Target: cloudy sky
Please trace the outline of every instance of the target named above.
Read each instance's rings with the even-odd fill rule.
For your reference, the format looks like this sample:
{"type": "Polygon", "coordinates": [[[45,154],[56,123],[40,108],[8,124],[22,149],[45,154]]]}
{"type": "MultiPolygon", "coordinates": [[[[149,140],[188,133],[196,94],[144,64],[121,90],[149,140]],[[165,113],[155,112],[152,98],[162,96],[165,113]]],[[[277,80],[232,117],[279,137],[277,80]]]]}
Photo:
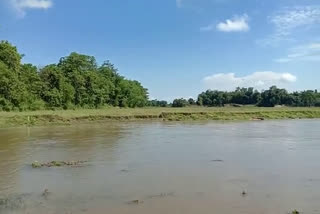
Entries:
{"type": "Polygon", "coordinates": [[[290,90],[319,89],[320,41],[320,0],[164,0],[58,0],[0,0],[0,40],[8,40],[17,46],[20,52],[26,55],[23,60],[39,66],[57,62],[59,58],[75,51],[95,56],[100,63],[109,58],[119,69],[121,74],[140,81],[149,89],[151,98],[170,100],[175,97],[194,97],[204,89],[233,90],[236,86],[264,89],[275,84],[290,90]]]}

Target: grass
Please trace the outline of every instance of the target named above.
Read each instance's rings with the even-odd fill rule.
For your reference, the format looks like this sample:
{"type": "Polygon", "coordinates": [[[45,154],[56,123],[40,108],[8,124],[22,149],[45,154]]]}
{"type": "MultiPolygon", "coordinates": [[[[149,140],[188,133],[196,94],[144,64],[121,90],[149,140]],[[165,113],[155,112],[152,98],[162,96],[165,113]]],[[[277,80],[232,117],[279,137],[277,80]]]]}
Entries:
{"type": "Polygon", "coordinates": [[[123,109],[118,108],[98,109],[94,109],[90,110],[86,109],[70,110],[44,111],[24,112],[0,112],[0,127],[8,127],[25,126],[59,124],[70,124],[101,120],[112,120],[116,121],[131,120],[145,120],[149,119],[174,121],[197,120],[251,120],[274,119],[287,119],[310,118],[320,118],[320,108],[292,108],[288,107],[274,108],[263,108],[253,107],[234,107],[212,108],[198,107],[176,108],[157,108],[153,107],[149,108],[123,109]]]}

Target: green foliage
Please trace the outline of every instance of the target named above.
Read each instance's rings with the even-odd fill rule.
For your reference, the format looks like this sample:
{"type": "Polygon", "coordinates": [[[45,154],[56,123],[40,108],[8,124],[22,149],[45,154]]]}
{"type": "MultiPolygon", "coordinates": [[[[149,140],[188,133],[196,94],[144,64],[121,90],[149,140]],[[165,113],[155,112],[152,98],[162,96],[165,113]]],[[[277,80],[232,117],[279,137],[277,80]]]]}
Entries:
{"type": "Polygon", "coordinates": [[[163,100],[159,101],[160,100],[152,100],[148,102],[148,106],[155,107],[166,107],[168,106],[168,102],[163,100]]]}
{"type": "Polygon", "coordinates": [[[0,105],[0,108],[7,111],[14,110],[23,110],[24,105],[26,102],[28,98],[28,94],[24,84],[19,79],[19,75],[14,72],[10,71],[10,70],[1,60],[0,63],[0,97],[2,101],[0,105]]]}
{"type": "Polygon", "coordinates": [[[43,87],[43,83],[37,71],[37,67],[32,65],[33,64],[23,64],[20,69],[21,69],[20,75],[20,79],[26,86],[27,91],[31,94],[35,96],[36,98],[40,98],[41,92],[43,87]]]}
{"type": "Polygon", "coordinates": [[[137,107],[142,107],[148,104],[148,91],[137,81],[128,80],[118,74],[117,70],[108,60],[99,67],[94,57],[76,53],[72,53],[68,56],[61,58],[58,64],[47,65],[39,70],[31,64],[21,64],[21,56],[17,51],[16,47],[12,46],[9,42],[5,41],[0,42],[0,109],[5,111],[18,110],[61,109],[88,108],[99,108],[104,106],[137,107]]]}
{"type": "Polygon", "coordinates": [[[195,100],[193,98],[189,98],[188,100],[188,104],[191,105],[196,105],[197,104],[195,100]]]}
{"type": "Polygon", "coordinates": [[[66,78],[60,68],[55,65],[49,65],[41,69],[39,74],[41,79],[43,83],[43,87],[41,95],[42,98],[49,108],[63,108],[65,109],[73,103],[74,99],[74,93],[75,95],[74,89],[70,83],[68,83],[66,78]]]}
{"type": "Polygon", "coordinates": [[[177,107],[182,108],[180,107],[185,107],[190,104],[188,102],[186,99],[181,98],[179,99],[175,99],[172,104],[172,107],[177,107]]]}
{"type": "Polygon", "coordinates": [[[22,57],[18,52],[16,47],[11,45],[8,41],[0,41],[0,61],[4,63],[10,70],[17,73],[19,70],[20,66],[20,62],[22,57]]]}
{"type": "Polygon", "coordinates": [[[119,105],[121,107],[132,107],[130,108],[138,107],[142,107],[146,105],[147,103],[148,98],[147,93],[147,89],[143,88],[139,82],[138,81],[134,81],[123,79],[119,82],[119,86],[120,90],[118,95],[119,105]]]}
{"type": "Polygon", "coordinates": [[[230,94],[231,98],[231,103],[243,105],[245,105],[259,103],[261,99],[261,94],[256,90],[253,89],[255,88],[240,88],[238,87],[234,92],[230,94]]]}
{"type": "Polygon", "coordinates": [[[280,89],[275,86],[272,86],[270,89],[265,91],[261,93],[261,100],[258,104],[259,106],[268,107],[273,107],[277,105],[284,105],[288,103],[289,94],[288,93],[285,89],[280,89]]]}
{"type": "Polygon", "coordinates": [[[69,56],[61,58],[59,63],[58,65],[62,70],[67,77],[72,77],[75,73],[80,74],[91,71],[95,71],[97,68],[97,64],[95,59],[93,56],[89,56],[72,52],[69,56]]]}
{"type": "Polygon", "coordinates": [[[273,85],[270,89],[260,92],[251,88],[238,88],[234,91],[230,92],[208,90],[202,93],[198,96],[197,104],[201,106],[223,106],[227,104],[252,105],[256,105],[262,107],[274,107],[278,105],[283,105],[297,107],[305,107],[320,106],[320,92],[310,90],[306,91],[289,93],[284,89],[280,89],[273,85]]]}
{"type": "MultiPolygon", "coordinates": [[[[0,111],[16,111],[50,109],[100,108],[106,106],[130,107],[131,108],[148,106],[161,107],[165,107],[169,105],[166,101],[148,100],[148,90],[142,86],[140,82],[133,80],[129,80],[119,74],[117,69],[108,60],[99,66],[94,57],[73,52],[68,56],[61,58],[58,64],[48,65],[40,69],[30,64],[21,64],[22,55],[18,52],[16,47],[12,45],[7,41],[0,41],[0,111]]],[[[280,89],[273,85],[270,89],[260,92],[251,88],[238,88],[232,92],[216,91],[208,90],[198,95],[197,102],[191,98],[188,100],[182,99],[175,99],[171,106],[174,107],[183,107],[196,104],[202,106],[214,106],[221,107],[227,104],[238,105],[255,105],[263,107],[273,107],[279,105],[284,105],[298,107],[305,107],[320,106],[320,92],[310,90],[299,92],[288,93],[285,89],[280,89]]]]}
{"type": "Polygon", "coordinates": [[[198,101],[196,102],[200,105],[213,107],[211,106],[223,106],[228,103],[230,103],[230,95],[229,93],[215,90],[216,91],[208,90],[207,91],[202,93],[198,96],[198,101]]]}

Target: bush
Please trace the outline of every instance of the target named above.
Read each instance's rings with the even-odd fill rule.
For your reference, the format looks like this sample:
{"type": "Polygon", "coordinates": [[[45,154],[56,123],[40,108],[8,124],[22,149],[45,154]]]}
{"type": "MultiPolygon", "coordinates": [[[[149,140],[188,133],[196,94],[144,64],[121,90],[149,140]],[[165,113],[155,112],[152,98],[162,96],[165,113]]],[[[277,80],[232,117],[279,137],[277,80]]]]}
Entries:
{"type": "Polygon", "coordinates": [[[40,110],[44,110],[46,106],[46,103],[42,100],[39,99],[34,101],[29,105],[29,110],[33,111],[40,110]]]}
{"type": "Polygon", "coordinates": [[[182,98],[178,99],[175,99],[172,104],[172,107],[185,107],[189,104],[187,100],[182,98]]]}
{"type": "Polygon", "coordinates": [[[7,100],[5,98],[1,98],[0,96],[0,110],[3,111],[11,111],[13,109],[13,105],[7,100]]]}

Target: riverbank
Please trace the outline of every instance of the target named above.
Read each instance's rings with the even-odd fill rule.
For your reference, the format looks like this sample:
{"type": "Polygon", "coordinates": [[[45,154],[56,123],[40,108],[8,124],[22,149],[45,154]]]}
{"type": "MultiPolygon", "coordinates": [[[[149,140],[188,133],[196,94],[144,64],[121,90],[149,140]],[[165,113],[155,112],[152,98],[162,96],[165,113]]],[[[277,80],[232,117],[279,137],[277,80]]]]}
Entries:
{"type": "Polygon", "coordinates": [[[320,108],[292,108],[288,107],[272,108],[246,107],[232,107],[216,108],[194,107],[190,107],[186,108],[145,108],[127,109],[113,108],[89,110],[69,110],[47,111],[21,112],[0,112],[0,127],[32,126],[39,125],[63,125],[94,121],[99,121],[108,120],[115,121],[138,120],[155,120],[174,121],[197,120],[250,120],[285,119],[320,118],[320,108]]]}

